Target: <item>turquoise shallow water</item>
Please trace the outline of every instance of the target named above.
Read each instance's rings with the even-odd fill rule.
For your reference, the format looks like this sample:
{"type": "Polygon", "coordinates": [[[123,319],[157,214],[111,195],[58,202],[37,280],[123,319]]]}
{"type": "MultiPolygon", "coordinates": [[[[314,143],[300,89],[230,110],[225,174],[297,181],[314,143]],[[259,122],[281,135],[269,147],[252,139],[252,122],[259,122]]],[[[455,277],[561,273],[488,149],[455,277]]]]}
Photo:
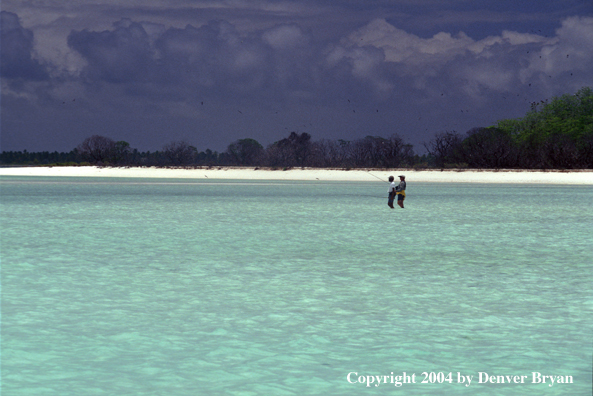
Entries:
{"type": "Polygon", "coordinates": [[[386,204],[387,183],[240,182],[179,180],[3,177],[1,181],[2,395],[360,395],[364,394],[439,395],[591,395],[593,307],[591,275],[593,271],[593,187],[569,186],[408,183],[406,209],[389,209],[386,204]],[[350,372],[354,382],[361,376],[415,374],[416,383],[371,387],[347,381],[350,372]],[[526,384],[478,384],[479,371],[495,375],[527,375],[526,384]],[[573,376],[573,384],[532,384],[532,374],[573,376]],[[422,383],[423,372],[452,373],[452,382],[422,383]],[[457,373],[475,376],[469,388],[457,382],[457,373]]]}

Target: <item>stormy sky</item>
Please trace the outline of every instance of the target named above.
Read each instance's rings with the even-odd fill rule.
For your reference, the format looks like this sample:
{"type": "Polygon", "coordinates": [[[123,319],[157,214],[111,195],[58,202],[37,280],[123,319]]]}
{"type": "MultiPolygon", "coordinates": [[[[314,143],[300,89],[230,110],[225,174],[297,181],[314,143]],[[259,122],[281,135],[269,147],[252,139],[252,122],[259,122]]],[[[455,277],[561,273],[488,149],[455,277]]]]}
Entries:
{"type": "Polygon", "coordinates": [[[302,0],[288,1],[250,0],[3,0],[1,16],[1,150],[70,151],[87,137],[97,134],[129,142],[134,149],[155,151],[171,141],[184,140],[202,150],[225,150],[229,143],[241,138],[254,138],[264,146],[288,136],[291,131],[311,133],[313,139],[356,139],[370,135],[387,137],[396,133],[422,153],[422,143],[443,131],[466,132],[469,128],[494,125],[499,119],[523,117],[531,103],[574,91],[593,84],[593,0],[520,0],[302,0]]]}

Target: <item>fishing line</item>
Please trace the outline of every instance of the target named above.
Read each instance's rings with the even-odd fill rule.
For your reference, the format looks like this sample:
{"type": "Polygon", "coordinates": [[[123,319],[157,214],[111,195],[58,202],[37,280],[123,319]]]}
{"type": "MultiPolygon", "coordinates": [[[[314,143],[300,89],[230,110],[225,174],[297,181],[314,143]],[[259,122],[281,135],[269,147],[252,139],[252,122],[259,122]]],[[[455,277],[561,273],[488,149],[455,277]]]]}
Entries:
{"type": "MultiPolygon", "coordinates": [[[[388,183],[389,185],[389,182],[384,180],[381,178],[373,174],[369,171],[366,171],[368,174],[385,183],[388,183]]],[[[384,196],[368,195],[358,194],[355,196],[361,196],[379,198],[384,198],[384,196]]]]}
{"type": "Polygon", "coordinates": [[[386,181],[371,173],[369,172],[371,171],[367,171],[368,174],[374,177],[383,182],[388,183],[390,182],[386,181]]]}

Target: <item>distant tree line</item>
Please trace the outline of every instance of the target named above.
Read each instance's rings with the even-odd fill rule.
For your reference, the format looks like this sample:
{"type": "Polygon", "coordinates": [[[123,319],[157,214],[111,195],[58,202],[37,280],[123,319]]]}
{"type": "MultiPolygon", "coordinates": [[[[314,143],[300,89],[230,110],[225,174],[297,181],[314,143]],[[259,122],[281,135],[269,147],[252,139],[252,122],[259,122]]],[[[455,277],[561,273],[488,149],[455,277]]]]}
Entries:
{"type": "Polygon", "coordinates": [[[452,131],[438,134],[433,140],[424,145],[438,167],[503,168],[538,169],[593,169],[593,91],[586,86],[573,95],[564,95],[548,101],[535,102],[531,104],[531,109],[524,118],[500,121],[496,126],[485,128],[473,128],[464,136],[452,131]]]}
{"type": "Polygon", "coordinates": [[[371,136],[351,141],[322,139],[318,141],[311,141],[311,134],[292,132],[287,137],[264,147],[254,139],[240,139],[232,143],[221,153],[209,150],[201,151],[185,141],[175,141],[164,145],[160,151],[139,152],[124,141],[115,141],[107,137],[95,135],[85,139],[81,144],[69,153],[47,152],[1,152],[0,165],[74,165],[81,164],[105,166],[168,166],[181,167],[204,166],[259,166],[275,168],[308,167],[333,168],[471,168],[494,169],[514,168],[531,169],[574,168],[593,169],[593,93],[591,88],[583,88],[574,95],[564,95],[551,100],[532,103],[531,109],[524,118],[500,121],[496,126],[484,128],[473,128],[464,135],[451,131],[437,134],[431,141],[423,144],[428,153],[421,156],[414,153],[413,147],[396,134],[389,137],[371,136]]]}
{"type": "Polygon", "coordinates": [[[411,145],[406,143],[396,135],[386,138],[371,136],[352,141],[340,141],[323,140],[314,142],[308,133],[291,132],[288,137],[274,143],[265,148],[254,139],[240,139],[230,144],[225,152],[219,153],[211,150],[199,151],[195,147],[184,141],[175,141],[164,145],[160,151],[150,152],[139,152],[124,141],[115,141],[107,137],[96,135],[87,138],[75,149],[68,153],[55,153],[3,152],[0,156],[2,164],[59,165],[140,166],[167,166],[180,167],[203,166],[260,166],[276,168],[307,167],[339,167],[343,168],[366,167],[409,167],[415,165],[428,167],[428,158],[415,155],[411,145]]]}
{"type": "Polygon", "coordinates": [[[58,164],[67,165],[65,164],[78,165],[80,161],[77,155],[74,151],[66,152],[50,152],[46,151],[40,152],[29,152],[25,150],[23,151],[3,151],[0,155],[0,164],[9,165],[35,165],[58,164]]]}

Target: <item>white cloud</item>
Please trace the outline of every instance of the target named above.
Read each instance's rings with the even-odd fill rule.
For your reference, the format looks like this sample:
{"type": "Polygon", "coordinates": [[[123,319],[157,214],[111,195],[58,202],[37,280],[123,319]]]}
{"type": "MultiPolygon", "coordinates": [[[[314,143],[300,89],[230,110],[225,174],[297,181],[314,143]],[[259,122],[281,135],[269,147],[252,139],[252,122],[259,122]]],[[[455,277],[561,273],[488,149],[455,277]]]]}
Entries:
{"type": "Polygon", "coordinates": [[[547,72],[554,72],[567,71],[572,69],[592,71],[593,55],[593,18],[572,17],[567,19],[562,22],[562,26],[557,31],[558,42],[542,48],[548,53],[549,62],[545,70],[547,72]]]}
{"type": "MultiPolygon", "coordinates": [[[[429,38],[422,38],[391,25],[385,19],[376,19],[345,37],[327,56],[326,60],[331,67],[343,62],[349,62],[352,77],[388,82],[391,87],[408,84],[416,89],[428,89],[432,83],[443,86],[447,85],[449,90],[459,90],[475,97],[485,94],[485,89],[500,92],[516,90],[518,84],[538,83],[550,87],[554,84],[560,85],[559,81],[552,81],[552,77],[578,70],[586,71],[591,82],[591,65],[593,61],[593,18],[575,17],[564,20],[555,37],[545,37],[540,35],[504,30],[500,35],[487,37],[476,41],[462,32],[455,35],[442,31],[429,38]],[[373,49],[380,50],[385,56],[381,59],[373,49]],[[381,73],[382,70],[390,70],[389,74],[381,73]],[[395,68],[385,67],[391,63],[395,68]]],[[[575,81],[573,85],[587,85],[585,77],[575,81]]]]}
{"type": "Polygon", "coordinates": [[[391,62],[411,64],[424,63],[430,58],[444,61],[464,52],[474,41],[461,32],[455,38],[449,33],[441,32],[428,39],[424,39],[397,28],[383,19],[377,19],[349,35],[342,43],[345,47],[358,46],[373,46],[382,49],[385,54],[385,61],[391,62]]]}

